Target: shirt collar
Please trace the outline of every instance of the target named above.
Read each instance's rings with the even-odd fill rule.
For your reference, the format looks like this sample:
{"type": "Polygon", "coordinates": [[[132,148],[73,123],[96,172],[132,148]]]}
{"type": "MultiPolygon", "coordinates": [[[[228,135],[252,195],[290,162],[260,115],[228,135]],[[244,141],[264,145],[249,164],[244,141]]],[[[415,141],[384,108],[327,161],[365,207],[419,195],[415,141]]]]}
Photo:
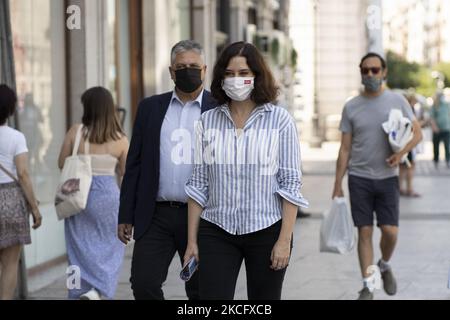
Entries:
{"type": "MultiPolygon", "coordinates": [[[[202,102],[204,93],[204,89],[202,89],[202,90],[198,96],[195,100],[191,101],[190,102],[199,107],[203,106],[202,105],[202,102]],[[195,102],[197,103],[192,103],[195,102]]],[[[174,99],[178,101],[181,105],[185,105],[184,104],[178,96],[175,89],[174,88],[172,95],[171,100],[170,98],[170,103],[172,104],[174,99]]]]}
{"type": "MultiPolygon", "coordinates": [[[[265,103],[265,104],[257,106],[254,111],[255,112],[260,109],[264,111],[265,112],[272,112],[274,108],[274,106],[270,103],[265,103]]],[[[229,107],[227,103],[225,103],[218,107],[220,111],[225,112],[229,112],[229,107]]]]}

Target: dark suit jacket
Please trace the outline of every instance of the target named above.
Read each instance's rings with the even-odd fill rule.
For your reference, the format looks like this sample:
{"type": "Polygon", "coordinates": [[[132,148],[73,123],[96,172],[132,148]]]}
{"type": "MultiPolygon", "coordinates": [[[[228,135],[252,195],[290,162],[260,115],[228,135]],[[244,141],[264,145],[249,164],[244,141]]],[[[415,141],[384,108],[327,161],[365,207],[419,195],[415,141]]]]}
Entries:
{"type": "MultiPolygon", "coordinates": [[[[159,186],[160,166],[160,136],[162,124],[170,103],[172,92],[168,92],[160,95],[156,95],[142,100],[139,105],[137,115],[135,121],[126,164],[126,171],[121,185],[119,219],[119,224],[132,224],[134,227],[134,239],[139,239],[146,231],[151,223],[159,186]]],[[[209,92],[205,90],[203,94],[201,110],[202,113],[217,106],[209,92]]]]}

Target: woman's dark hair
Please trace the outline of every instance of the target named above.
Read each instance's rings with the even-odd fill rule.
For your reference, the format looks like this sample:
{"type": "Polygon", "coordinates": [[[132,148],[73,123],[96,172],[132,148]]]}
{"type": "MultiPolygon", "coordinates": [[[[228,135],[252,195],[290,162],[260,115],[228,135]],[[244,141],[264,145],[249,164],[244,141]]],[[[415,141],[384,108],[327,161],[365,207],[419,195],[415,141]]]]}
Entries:
{"type": "Polygon", "coordinates": [[[4,125],[9,117],[13,115],[15,111],[16,108],[17,98],[16,94],[11,88],[4,84],[0,84],[0,125],[4,125]]]}
{"type": "Polygon", "coordinates": [[[231,101],[222,88],[222,84],[225,77],[225,72],[231,59],[238,56],[245,57],[250,70],[255,74],[254,87],[250,98],[258,105],[275,101],[278,95],[278,88],[274,78],[269,68],[262,55],[254,45],[244,42],[236,42],[226,47],[222,52],[214,67],[213,74],[213,78],[211,86],[211,91],[212,95],[220,105],[231,101]]]}
{"type": "Polygon", "coordinates": [[[89,137],[89,142],[97,144],[102,144],[112,140],[118,140],[125,135],[122,128],[119,120],[111,93],[106,89],[102,87],[93,87],[84,92],[81,99],[84,109],[82,120],[83,125],[88,128],[88,132],[85,138],[89,137]]]}
{"type": "Polygon", "coordinates": [[[383,70],[386,69],[387,65],[385,59],[379,54],[373,52],[369,52],[362,58],[359,67],[361,68],[364,61],[369,58],[374,58],[372,57],[378,58],[381,62],[382,68],[383,70]]]}

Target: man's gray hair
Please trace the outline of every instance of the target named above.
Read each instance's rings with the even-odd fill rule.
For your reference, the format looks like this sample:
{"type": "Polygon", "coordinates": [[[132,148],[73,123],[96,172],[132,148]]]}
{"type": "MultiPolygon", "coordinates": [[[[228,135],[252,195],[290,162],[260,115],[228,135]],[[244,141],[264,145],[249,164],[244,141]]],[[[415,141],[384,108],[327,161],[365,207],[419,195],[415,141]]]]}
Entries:
{"type": "Polygon", "coordinates": [[[198,43],[192,40],[183,40],[174,45],[171,51],[171,64],[172,66],[174,62],[177,54],[188,51],[193,51],[199,54],[204,62],[205,62],[204,51],[202,46],[198,43]]]}

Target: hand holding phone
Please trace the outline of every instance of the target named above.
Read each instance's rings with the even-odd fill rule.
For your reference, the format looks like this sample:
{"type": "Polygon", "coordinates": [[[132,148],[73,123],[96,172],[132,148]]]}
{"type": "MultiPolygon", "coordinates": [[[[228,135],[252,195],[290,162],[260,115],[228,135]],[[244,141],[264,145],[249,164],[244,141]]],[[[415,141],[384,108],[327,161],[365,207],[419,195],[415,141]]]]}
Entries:
{"type": "Polygon", "coordinates": [[[198,263],[194,256],[192,256],[188,262],[183,268],[180,273],[180,278],[184,281],[189,281],[197,269],[198,267],[198,263]]]}

